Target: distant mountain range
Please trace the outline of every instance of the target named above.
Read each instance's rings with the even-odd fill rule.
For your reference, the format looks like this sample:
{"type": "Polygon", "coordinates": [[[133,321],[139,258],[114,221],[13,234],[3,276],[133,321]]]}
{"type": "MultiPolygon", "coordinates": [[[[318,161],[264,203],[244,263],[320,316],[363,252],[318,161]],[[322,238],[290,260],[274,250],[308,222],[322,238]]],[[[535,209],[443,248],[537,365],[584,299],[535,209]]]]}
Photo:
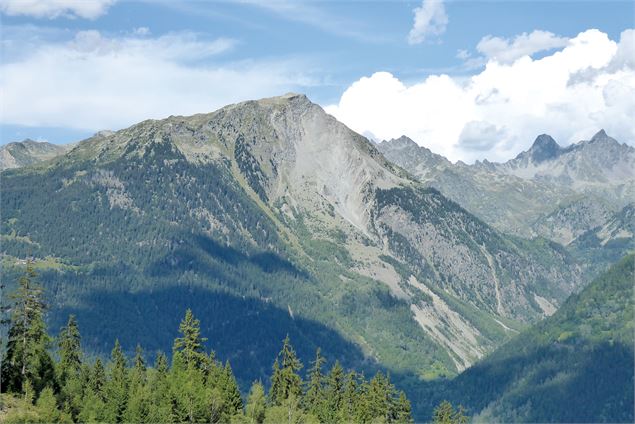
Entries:
{"type": "Polygon", "coordinates": [[[635,248],[630,222],[621,223],[619,218],[635,205],[635,148],[619,143],[601,130],[588,141],[581,141],[565,148],[558,145],[553,138],[544,134],[537,137],[531,148],[505,163],[480,162],[470,165],[459,162],[455,164],[423,147],[406,137],[380,142],[377,147],[387,158],[414,175],[427,186],[434,187],[486,222],[504,232],[525,237],[541,236],[567,246],[581,246],[580,239],[613,222],[612,238],[620,238],[621,249],[602,262],[602,266],[616,261],[629,249],[635,248]]]}
{"type": "Polygon", "coordinates": [[[0,147],[0,170],[18,168],[34,164],[54,158],[67,152],[74,146],[72,144],[62,145],[58,145],[45,142],[39,142],[28,139],[18,142],[9,143],[0,147]]]}

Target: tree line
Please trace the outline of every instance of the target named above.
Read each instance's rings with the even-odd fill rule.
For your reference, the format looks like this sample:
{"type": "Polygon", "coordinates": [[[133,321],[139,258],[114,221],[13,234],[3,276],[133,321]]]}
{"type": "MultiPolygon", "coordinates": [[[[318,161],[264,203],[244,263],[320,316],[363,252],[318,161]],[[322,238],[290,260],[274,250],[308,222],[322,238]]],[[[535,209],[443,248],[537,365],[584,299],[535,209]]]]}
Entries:
{"type": "Polygon", "coordinates": [[[28,263],[26,272],[19,280],[12,301],[6,347],[2,360],[0,390],[12,396],[3,396],[3,401],[12,403],[2,420],[6,422],[140,422],[272,423],[351,422],[412,423],[411,406],[405,394],[394,387],[388,375],[378,371],[369,381],[362,373],[345,370],[337,360],[329,370],[325,370],[326,360],[318,349],[304,380],[300,372],[303,367],[287,335],[275,360],[267,387],[260,381],[254,382],[247,396],[243,399],[229,362],[222,363],[213,352],[206,352],[199,322],[188,308],[179,327],[179,336],[174,340],[171,359],[161,352],[157,354],[152,367],[148,364],[141,347],[137,346],[134,358],[127,358],[119,342],[115,341],[110,360],[105,363],[98,357],[92,364],[86,360],[81,348],[81,337],[77,321],[72,314],[55,339],[49,336],[44,319],[46,308],[43,299],[43,289],[36,283],[33,265],[28,263]]]}

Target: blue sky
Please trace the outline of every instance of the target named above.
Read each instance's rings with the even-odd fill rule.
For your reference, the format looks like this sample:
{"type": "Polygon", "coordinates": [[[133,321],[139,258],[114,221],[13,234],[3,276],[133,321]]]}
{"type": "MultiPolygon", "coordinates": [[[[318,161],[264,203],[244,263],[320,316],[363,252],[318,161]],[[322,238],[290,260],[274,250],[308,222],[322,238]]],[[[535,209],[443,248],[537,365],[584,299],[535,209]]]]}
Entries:
{"type": "MultiPolygon", "coordinates": [[[[486,121],[479,110],[446,131],[399,122],[399,117],[386,116],[386,127],[376,128],[343,104],[345,93],[351,98],[370,95],[380,103],[384,89],[370,83],[369,93],[358,93],[356,82],[384,71],[407,89],[424,83],[428,78],[446,75],[463,88],[493,59],[509,67],[525,53],[536,62],[568,47],[579,34],[596,28],[606,40],[596,35],[597,51],[622,47],[623,33],[634,26],[635,10],[632,1],[534,1],[316,1],[312,2],[198,1],[134,1],[92,0],[92,7],[70,0],[43,6],[29,0],[0,0],[2,27],[2,73],[0,87],[5,94],[2,101],[1,143],[30,137],[60,143],[79,140],[101,129],[119,129],[143,119],[215,110],[226,103],[295,91],[303,92],[354,129],[378,139],[404,133],[454,159],[470,160],[508,155],[530,143],[531,131],[540,129],[540,119],[528,129],[518,130],[518,123],[486,121]],[[418,8],[423,17],[417,34],[413,35],[418,8]],[[501,59],[504,55],[520,45],[521,53],[501,59]],[[489,145],[478,138],[493,137],[499,142],[489,145]],[[524,43],[513,43],[522,34],[528,36],[524,43]],[[495,43],[479,43],[490,38],[495,43]]],[[[560,128],[554,131],[565,145],[604,123],[594,118],[583,130],[560,128]]],[[[634,138],[626,123],[614,122],[606,125],[628,142],[634,138]]],[[[635,85],[630,77],[618,76],[620,98],[635,85]]],[[[612,61],[607,55],[602,65],[587,64],[570,72],[578,74],[586,68],[598,69],[612,61]]],[[[598,105],[589,105],[583,113],[598,115],[598,105]]],[[[562,93],[567,99],[550,99],[556,103],[571,101],[571,93],[562,93]]],[[[620,106],[619,112],[628,113],[631,103],[620,106]]],[[[558,126],[546,120],[544,132],[558,126]]],[[[425,103],[420,118],[413,117],[413,121],[425,121],[425,103]]],[[[439,96],[448,97],[447,91],[432,89],[439,96]]],[[[404,101],[399,105],[420,107],[404,101]]],[[[376,108],[366,114],[382,112],[376,108]]]]}

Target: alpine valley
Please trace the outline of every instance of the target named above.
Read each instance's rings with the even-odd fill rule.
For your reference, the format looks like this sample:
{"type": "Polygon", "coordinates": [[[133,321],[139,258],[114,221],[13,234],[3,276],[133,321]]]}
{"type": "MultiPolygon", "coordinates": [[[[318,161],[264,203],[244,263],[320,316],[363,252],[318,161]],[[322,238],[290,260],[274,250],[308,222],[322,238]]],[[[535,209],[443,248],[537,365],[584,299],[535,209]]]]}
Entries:
{"type": "Polygon", "coordinates": [[[538,366],[553,355],[575,355],[576,343],[584,347],[597,316],[611,315],[609,332],[587,349],[609,363],[616,354],[632,371],[632,299],[633,255],[605,274],[601,274],[634,248],[635,150],[600,131],[590,140],[562,148],[548,135],[540,135],[530,150],[505,163],[454,164],[405,137],[376,144],[346,127],[301,94],[288,95],[230,105],[211,113],[146,121],[116,132],[104,131],[71,146],[56,146],[28,141],[6,145],[0,150],[2,271],[4,284],[13,285],[31,256],[47,295],[49,328],[59,329],[70,313],[77,316],[86,350],[95,356],[106,356],[116,337],[129,354],[138,342],[151,352],[168,349],[187,307],[201,319],[209,347],[231,362],[243,393],[255,379],[267,381],[279,342],[289,334],[303,363],[309,363],[319,345],[328,359],[365,371],[388,370],[396,386],[408,392],[416,421],[429,420],[431,409],[429,387],[465,405],[485,420],[633,420],[632,373],[624,377],[632,388],[615,394],[610,403],[619,413],[600,408],[585,415],[551,416],[547,407],[537,414],[526,402],[535,380],[561,382],[569,376],[561,358],[538,366]],[[477,399],[457,387],[459,381],[474,394],[480,381],[493,381],[512,355],[534,355],[524,361],[533,367],[529,378],[514,370],[505,394],[492,388],[477,399]]]}

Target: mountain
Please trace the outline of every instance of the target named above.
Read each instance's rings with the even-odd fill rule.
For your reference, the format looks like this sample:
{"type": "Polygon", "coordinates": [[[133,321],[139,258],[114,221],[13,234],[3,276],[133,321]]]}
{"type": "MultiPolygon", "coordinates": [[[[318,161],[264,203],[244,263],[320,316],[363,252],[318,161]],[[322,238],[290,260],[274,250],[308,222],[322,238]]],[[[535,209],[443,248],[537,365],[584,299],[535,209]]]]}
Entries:
{"type": "Polygon", "coordinates": [[[635,192],[635,148],[618,142],[606,134],[602,129],[588,141],[582,141],[561,149],[550,136],[540,135],[529,151],[521,153],[518,157],[503,164],[496,164],[496,169],[500,172],[510,174],[528,180],[536,180],[568,185],[577,192],[604,192],[605,196],[617,200],[632,199],[635,192]]]}
{"type": "Polygon", "coordinates": [[[570,250],[575,257],[595,268],[596,273],[601,270],[603,264],[617,261],[626,252],[635,252],[635,203],[631,203],[619,211],[607,217],[605,221],[580,235],[574,240],[569,245],[570,250]]]}
{"type": "Polygon", "coordinates": [[[17,168],[37,163],[48,160],[63,154],[71,149],[73,145],[57,145],[46,142],[38,142],[28,139],[22,141],[10,143],[0,147],[0,170],[17,168]]]}
{"type": "Polygon", "coordinates": [[[221,356],[240,366],[242,384],[267,377],[278,344],[261,340],[282,340],[287,333],[303,347],[298,353],[306,364],[318,346],[348,366],[382,367],[402,382],[458,373],[531,322],[549,314],[582,283],[578,266],[561,246],[542,240],[533,241],[503,235],[433,189],[425,187],[389,161],[368,140],[344,126],[302,95],[289,95],[231,105],[209,114],[146,121],[114,133],[101,133],[79,143],[73,150],[47,164],[3,171],[1,193],[2,220],[0,224],[5,282],[14,279],[26,257],[34,255],[52,304],[51,327],[58,328],[69,313],[76,313],[88,348],[99,355],[108,352],[116,335],[128,350],[136,341],[151,350],[167,349],[184,310],[189,307],[209,325],[202,329],[221,356]]]}
{"type": "Polygon", "coordinates": [[[527,180],[499,170],[497,164],[486,161],[470,165],[459,162],[455,164],[402,136],[400,144],[393,140],[380,142],[377,147],[387,159],[402,167],[426,185],[437,189],[483,220],[501,231],[526,237],[536,236],[531,224],[544,214],[551,211],[551,205],[570,202],[579,197],[573,190],[539,181],[527,180]]]}
{"type": "Polygon", "coordinates": [[[635,255],[628,255],[596,279],[580,293],[571,296],[555,314],[522,333],[450,382],[443,388],[437,388],[435,396],[450,398],[465,405],[475,417],[475,422],[633,422],[635,401],[634,386],[634,341],[635,322],[633,318],[634,305],[635,255]]]}
{"type": "Polygon", "coordinates": [[[565,148],[558,145],[553,138],[545,134],[538,136],[530,149],[521,153],[515,158],[504,163],[480,162],[470,165],[459,162],[454,164],[405,137],[380,143],[376,146],[389,160],[402,167],[426,185],[437,189],[483,220],[501,231],[526,237],[540,236],[567,246],[588,231],[593,230],[630,203],[635,197],[635,148],[617,142],[602,130],[590,140],[577,143],[565,148]]]}
{"type": "Polygon", "coordinates": [[[614,216],[613,206],[599,198],[589,195],[580,197],[544,216],[534,222],[531,228],[535,233],[565,245],[569,245],[579,238],[585,233],[602,225],[614,216]]]}
{"type": "Polygon", "coordinates": [[[550,161],[555,159],[563,153],[563,150],[553,138],[547,134],[543,134],[538,136],[529,150],[521,153],[517,156],[514,162],[521,164],[525,167],[529,165],[537,165],[544,162],[550,161]]]}

